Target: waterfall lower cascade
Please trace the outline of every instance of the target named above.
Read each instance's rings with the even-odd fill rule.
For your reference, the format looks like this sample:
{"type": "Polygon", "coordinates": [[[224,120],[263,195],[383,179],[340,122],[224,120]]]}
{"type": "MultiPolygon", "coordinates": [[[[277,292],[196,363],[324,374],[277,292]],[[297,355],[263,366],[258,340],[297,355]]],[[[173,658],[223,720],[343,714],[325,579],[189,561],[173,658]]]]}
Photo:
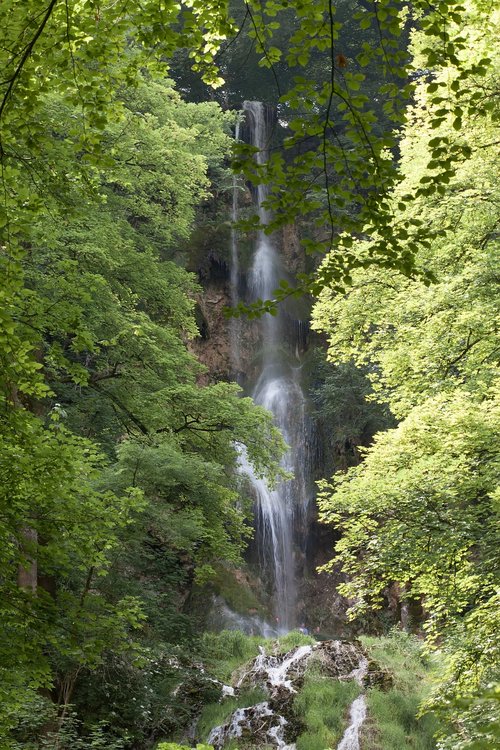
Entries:
{"type": "MultiPolygon", "coordinates": [[[[215,727],[206,741],[217,750],[222,750],[227,743],[234,739],[251,740],[254,747],[272,747],[281,750],[295,750],[298,729],[294,725],[293,699],[302,685],[309,660],[314,657],[332,679],[353,680],[363,687],[368,671],[368,662],[364,653],[356,644],[339,641],[327,641],[319,643],[297,647],[284,654],[266,654],[262,646],[259,654],[235,683],[235,694],[241,689],[256,687],[264,688],[269,698],[252,706],[235,710],[225,724],[215,727]]],[[[350,710],[350,723],[336,750],[359,750],[359,730],[366,716],[366,705],[364,695],[360,695],[352,704],[350,710]]]]}
{"type": "MultiPolygon", "coordinates": [[[[359,739],[360,729],[366,718],[367,712],[367,707],[365,695],[361,694],[352,703],[350,709],[350,724],[347,728],[336,750],[360,750],[360,744],[359,739]]],[[[360,659],[359,666],[350,673],[349,677],[353,678],[362,688],[368,672],[368,660],[363,655],[360,659]]]]}
{"type": "MultiPolygon", "coordinates": [[[[289,447],[282,466],[295,478],[282,482],[273,489],[255,475],[243,456],[242,466],[252,482],[256,503],[256,541],[262,575],[272,592],[275,620],[278,632],[285,632],[298,624],[297,599],[297,557],[304,553],[305,540],[301,539],[297,530],[302,528],[308,502],[305,463],[307,427],[304,396],[299,383],[300,365],[294,358],[294,353],[285,347],[286,327],[290,328],[290,321],[282,313],[276,316],[266,315],[261,321],[262,356],[260,374],[252,394],[253,401],[271,411],[289,447]]],[[[250,292],[253,299],[269,299],[285,274],[273,238],[261,228],[257,234],[249,281],[250,292]]],[[[258,164],[264,164],[268,157],[269,124],[266,117],[266,107],[260,102],[247,102],[243,104],[246,126],[250,133],[250,141],[258,150],[255,157],[258,164]]],[[[270,222],[270,213],[266,206],[268,186],[259,184],[256,193],[256,202],[261,226],[265,227],[270,222]]]]}
{"type": "Polygon", "coordinates": [[[364,695],[360,695],[351,705],[350,712],[350,724],[336,750],[360,750],[359,735],[359,731],[366,717],[367,711],[366,700],[364,695]]]}

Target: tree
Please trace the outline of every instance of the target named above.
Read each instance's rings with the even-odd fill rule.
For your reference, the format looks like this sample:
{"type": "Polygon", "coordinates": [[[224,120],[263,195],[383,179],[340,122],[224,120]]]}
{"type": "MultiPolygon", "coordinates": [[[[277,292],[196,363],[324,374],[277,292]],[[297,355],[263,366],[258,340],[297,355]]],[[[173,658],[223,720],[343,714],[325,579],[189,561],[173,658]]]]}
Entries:
{"type": "Polygon", "coordinates": [[[324,475],[360,462],[359,446],[369,446],[375,433],[393,424],[393,418],[385,404],[381,404],[371,398],[373,391],[365,370],[356,367],[352,362],[336,364],[327,362],[323,352],[317,351],[313,360],[314,378],[311,387],[312,398],[315,408],[313,413],[318,421],[318,429],[324,440],[325,465],[320,468],[324,475]]]}
{"type": "MultiPolygon", "coordinates": [[[[351,580],[342,588],[353,600],[353,611],[381,605],[387,585],[398,581],[406,598],[422,601],[426,614],[424,625],[431,643],[441,640],[449,656],[449,667],[429,706],[440,711],[449,722],[449,736],[440,738],[439,747],[486,747],[496,743],[498,715],[493,684],[498,678],[498,641],[493,633],[498,624],[495,606],[498,581],[498,397],[497,274],[494,269],[497,252],[497,192],[493,154],[496,112],[490,104],[495,90],[495,65],[492,61],[477,89],[471,88],[470,99],[475,101],[478,89],[486,106],[458,121],[437,113],[427,95],[429,84],[421,83],[401,147],[404,178],[393,197],[396,220],[407,207],[398,198],[415,188],[420,196],[414,208],[436,238],[416,258],[436,279],[431,287],[390,272],[356,273],[352,288],[343,297],[325,292],[315,311],[316,327],[328,331],[330,357],[335,361],[354,360],[366,367],[378,398],[401,420],[398,427],[377,436],[360,466],[324,485],[321,504],[325,521],[337,525],[344,533],[335,550],[351,580]],[[439,163],[429,151],[429,135],[469,156],[457,165],[446,189],[429,189],[439,163]]],[[[483,4],[469,3],[469,36],[478,42],[471,59],[492,55],[496,30],[484,23],[483,4]]],[[[439,89],[444,80],[452,93],[457,91],[454,66],[436,70],[434,84],[439,89]]],[[[423,36],[414,36],[415,60],[419,64],[423,36]]],[[[355,247],[360,256],[370,252],[369,239],[355,247]]]]}
{"type": "Polygon", "coordinates": [[[498,397],[493,393],[481,400],[460,391],[452,396],[446,394],[430,398],[417,408],[394,430],[379,434],[361,465],[323,485],[319,503],[323,520],[335,526],[342,536],[336,547],[336,557],[351,580],[340,589],[353,603],[351,614],[382,606],[387,589],[394,581],[399,584],[406,600],[422,600],[426,615],[424,627],[431,642],[444,638],[450,658],[449,666],[431,708],[438,708],[450,724],[451,737],[442,747],[469,747],[468,742],[483,734],[478,729],[478,720],[488,718],[485,737],[489,736],[498,717],[492,699],[485,700],[485,690],[498,676],[499,642],[494,633],[498,625],[498,612],[495,607],[499,563],[498,554],[498,397]],[[473,708],[465,721],[456,698],[467,698],[482,710],[476,717],[473,708]],[[461,739],[451,730],[455,721],[462,723],[461,739]]]}
{"type": "MultiPolygon", "coordinates": [[[[144,655],[139,632],[146,619],[158,642],[171,643],[176,625],[185,624],[179,612],[193,580],[208,580],[218,559],[237,561],[249,530],[246,524],[247,508],[240,501],[236,471],[237,442],[245,444],[257,470],[275,475],[284,445],[268,414],[240,396],[238,386],[222,382],[205,388],[197,382],[204,369],[188,351],[187,342],[196,332],[193,315],[195,279],[172,261],[178,240],[188,237],[196,207],[209,192],[208,168],[219,169],[228,142],[227,127],[232,117],[223,115],[217,104],[185,105],[168,82],[154,83],[145,77],[134,91],[122,94],[125,122],[108,124],[100,140],[114,154],[108,165],[72,165],[74,142],[71,126],[75,110],[57,94],[47,95],[39,116],[54,138],[47,162],[34,158],[31,166],[50,176],[52,168],[57,176],[46,195],[46,216],[35,214],[15,264],[25,283],[11,288],[9,347],[17,340],[35,355],[31,370],[4,351],[6,367],[2,379],[2,484],[0,533],[2,538],[2,730],[15,725],[20,704],[39,699],[40,688],[60,706],[56,724],[63,728],[83,677],[108,665],[111,658],[131,665],[144,655]],[[153,603],[163,602],[162,615],[153,615],[153,603]]],[[[20,173],[19,190],[28,189],[30,173],[20,173]]]]}
{"type": "Polygon", "coordinates": [[[103,461],[92,443],[69,433],[61,424],[58,410],[54,409],[46,426],[26,412],[17,412],[7,426],[2,422],[1,461],[2,492],[1,497],[2,639],[1,655],[2,709],[0,716],[2,731],[15,719],[15,712],[27,691],[51,685],[51,673],[47,650],[55,649],[62,655],[77,654],[80,667],[92,665],[100,660],[103,640],[108,647],[129,648],[123,634],[141,622],[137,604],[126,597],[113,603],[104,601],[95,590],[95,579],[104,574],[109,565],[109,556],[118,543],[118,530],[129,523],[142,506],[141,495],[137,490],[127,489],[121,496],[96,488],[95,483],[103,461]],[[78,588],[63,586],[55,591],[54,576],[60,581],[78,580],[78,588]],[[27,524],[31,532],[28,538],[24,531],[27,524]]]}

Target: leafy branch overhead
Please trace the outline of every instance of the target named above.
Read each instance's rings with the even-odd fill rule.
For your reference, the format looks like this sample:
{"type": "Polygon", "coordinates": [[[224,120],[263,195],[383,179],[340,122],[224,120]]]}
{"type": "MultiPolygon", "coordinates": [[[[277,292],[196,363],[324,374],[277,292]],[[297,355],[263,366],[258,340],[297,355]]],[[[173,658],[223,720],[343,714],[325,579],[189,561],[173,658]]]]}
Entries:
{"type": "MultiPolygon", "coordinates": [[[[297,21],[288,41],[287,64],[297,69],[293,85],[281,95],[278,113],[290,133],[281,152],[274,150],[268,163],[260,166],[252,158],[253,148],[240,143],[235,164],[254,185],[263,182],[271,186],[268,206],[274,215],[266,231],[271,232],[295,221],[315,227],[303,241],[308,252],[328,256],[318,272],[298,277],[295,290],[283,284],[274,294],[274,302],[249,306],[250,313],[268,312],[275,304],[291,295],[310,293],[316,297],[325,287],[341,292],[351,285],[353,269],[373,266],[395,270],[430,284],[434,275],[418,262],[418,253],[435,239],[442,230],[425,225],[414,209],[420,196],[443,195],[457,167],[471,156],[471,148],[459,134],[464,116],[495,115],[495,90],[486,82],[492,63],[490,56],[470,55],[470,41],[464,28],[471,14],[478,12],[490,24],[490,4],[479,5],[478,11],[457,2],[398,4],[387,2],[360,2],[354,15],[359,28],[373,31],[371,40],[362,42],[354,58],[347,60],[343,54],[346,23],[340,20],[343,3],[305,3],[296,8],[297,21]],[[424,87],[429,111],[428,128],[429,159],[418,184],[395,198],[394,190],[402,178],[397,151],[401,128],[407,120],[407,108],[421,82],[424,87]],[[411,58],[402,40],[418,31],[423,41],[416,57],[411,58]],[[320,74],[303,76],[300,69],[310,65],[312,56],[321,60],[320,74]],[[371,68],[384,78],[376,93],[367,89],[371,68]],[[442,134],[439,129],[444,122],[452,124],[452,132],[442,134]],[[367,241],[360,246],[356,241],[361,238],[367,241]]],[[[274,66],[277,54],[271,46],[280,13],[290,13],[290,2],[248,3],[254,24],[254,34],[263,66],[274,66]]]]}
{"type": "MultiPolygon", "coordinates": [[[[296,74],[288,90],[281,92],[279,111],[289,130],[284,153],[274,151],[269,163],[258,168],[243,145],[235,164],[253,182],[265,180],[272,186],[268,204],[275,214],[269,231],[295,220],[311,220],[316,229],[305,243],[309,252],[331,255],[318,274],[298,278],[298,291],[317,295],[324,285],[342,289],[350,284],[352,269],[375,265],[431,280],[427,271],[416,264],[417,251],[434,237],[411,210],[397,216],[391,191],[400,178],[397,160],[398,128],[405,123],[406,109],[419,79],[426,80],[431,131],[449,120],[458,136],[434,134],[429,138],[430,161],[418,187],[397,199],[409,210],[419,195],[442,194],[457,165],[471,154],[458,135],[464,115],[494,109],[494,93],[471,85],[487,76],[489,57],[471,58],[464,28],[470,9],[459,2],[395,4],[387,0],[352,3],[352,18],[362,34],[370,34],[369,41],[362,41],[352,58],[345,57],[343,3],[309,3],[270,0],[246,3],[247,32],[261,55],[261,65],[272,67],[282,59],[296,74]],[[425,39],[416,62],[409,57],[403,39],[419,28],[425,39]],[[374,67],[384,79],[375,96],[365,86],[374,67]],[[363,254],[352,246],[358,237],[370,239],[363,254]],[[287,40],[272,45],[284,26],[287,40]],[[314,75],[303,74],[314,59],[314,75]]],[[[58,92],[79,111],[70,132],[91,178],[90,164],[112,157],[99,135],[107,122],[123,116],[123,109],[111,92],[124,85],[135,85],[140,69],[161,70],[179,47],[189,48],[193,66],[214,86],[223,83],[214,61],[215,54],[237,30],[225,2],[192,2],[185,5],[144,3],[136,7],[65,0],[19,2],[12,0],[3,4],[0,40],[5,51],[0,116],[4,195],[1,221],[13,239],[22,217],[28,222],[31,211],[41,210],[43,198],[33,189],[16,201],[11,190],[21,160],[28,169],[34,154],[48,151],[47,132],[35,123],[46,94],[58,92]]],[[[289,288],[276,291],[277,301],[291,294],[289,288]]],[[[487,17],[489,5],[483,2],[478,9],[487,17]]]]}

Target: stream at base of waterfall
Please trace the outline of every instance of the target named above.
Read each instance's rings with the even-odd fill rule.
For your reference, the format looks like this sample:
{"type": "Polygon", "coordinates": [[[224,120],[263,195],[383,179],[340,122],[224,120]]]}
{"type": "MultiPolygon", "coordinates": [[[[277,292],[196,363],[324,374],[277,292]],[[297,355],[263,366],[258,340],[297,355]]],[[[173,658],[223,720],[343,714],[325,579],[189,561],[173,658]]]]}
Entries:
{"type": "MultiPolygon", "coordinates": [[[[270,746],[283,750],[295,750],[296,730],[290,718],[293,712],[293,699],[302,685],[309,660],[314,657],[325,667],[332,679],[356,681],[362,690],[368,673],[368,661],[364,652],[359,645],[342,641],[327,641],[298,647],[280,655],[267,654],[262,647],[259,654],[237,680],[234,688],[236,693],[243,688],[260,687],[266,691],[268,699],[251,706],[235,710],[226,722],[212,730],[207,741],[217,750],[222,750],[228,741],[240,739],[248,747],[270,746]]],[[[363,693],[350,706],[350,722],[336,750],[359,750],[359,731],[366,715],[366,703],[363,693]]]]}

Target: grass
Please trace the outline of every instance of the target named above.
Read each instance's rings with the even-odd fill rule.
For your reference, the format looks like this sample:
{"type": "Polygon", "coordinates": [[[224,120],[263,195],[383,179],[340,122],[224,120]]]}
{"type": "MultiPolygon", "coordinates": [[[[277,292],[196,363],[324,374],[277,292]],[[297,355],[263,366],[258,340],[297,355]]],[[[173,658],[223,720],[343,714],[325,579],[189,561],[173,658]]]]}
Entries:
{"type": "Polygon", "coordinates": [[[417,694],[407,695],[400,690],[394,689],[384,692],[375,689],[368,691],[367,702],[370,720],[367,724],[363,747],[367,750],[434,750],[436,746],[434,735],[438,728],[437,720],[431,715],[427,715],[421,718],[417,718],[418,709],[422,697],[417,694]]]}
{"type": "Polygon", "coordinates": [[[297,740],[297,750],[323,750],[327,748],[336,747],[341,738],[347,725],[350,705],[360,693],[360,688],[353,680],[344,682],[327,677],[321,673],[319,665],[313,663],[307,672],[304,684],[294,703],[295,712],[306,727],[297,740]]]}
{"type": "Polygon", "coordinates": [[[422,643],[417,637],[394,628],[387,637],[375,637],[361,636],[360,640],[372,658],[384,668],[392,672],[396,679],[398,687],[409,692],[413,692],[416,686],[422,681],[428,683],[436,666],[435,662],[427,655],[423,653],[422,643]]]}
{"type": "Polygon", "coordinates": [[[297,630],[293,630],[275,640],[273,652],[281,654],[286,652],[296,647],[306,645],[313,645],[317,640],[311,636],[302,634],[297,630]]]}
{"type": "Polygon", "coordinates": [[[379,638],[361,637],[363,644],[373,659],[393,674],[394,682],[392,689],[385,691],[373,687],[367,691],[368,718],[363,731],[363,750],[434,750],[436,746],[434,736],[438,728],[438,723],[434,716],[429,714],[417,719],[419,706],[430,690],[434,671],[438,668],[438,664],[422,653],[422,646],[417,638],[399,631],[394,631],[390,636],[379,638]]]}
{"type": "Polygon", "coordinates": [[[259,652],[259,647],[267,644],[266,639],[259,636],[249,636],[240,631],[225,630],[218,633],[206,632],[202,636],[200,644],[203,661],[207,664],[211,673],[223,682],[230,681],[232,673],[244,664],[257,656],[259,652]]]}

